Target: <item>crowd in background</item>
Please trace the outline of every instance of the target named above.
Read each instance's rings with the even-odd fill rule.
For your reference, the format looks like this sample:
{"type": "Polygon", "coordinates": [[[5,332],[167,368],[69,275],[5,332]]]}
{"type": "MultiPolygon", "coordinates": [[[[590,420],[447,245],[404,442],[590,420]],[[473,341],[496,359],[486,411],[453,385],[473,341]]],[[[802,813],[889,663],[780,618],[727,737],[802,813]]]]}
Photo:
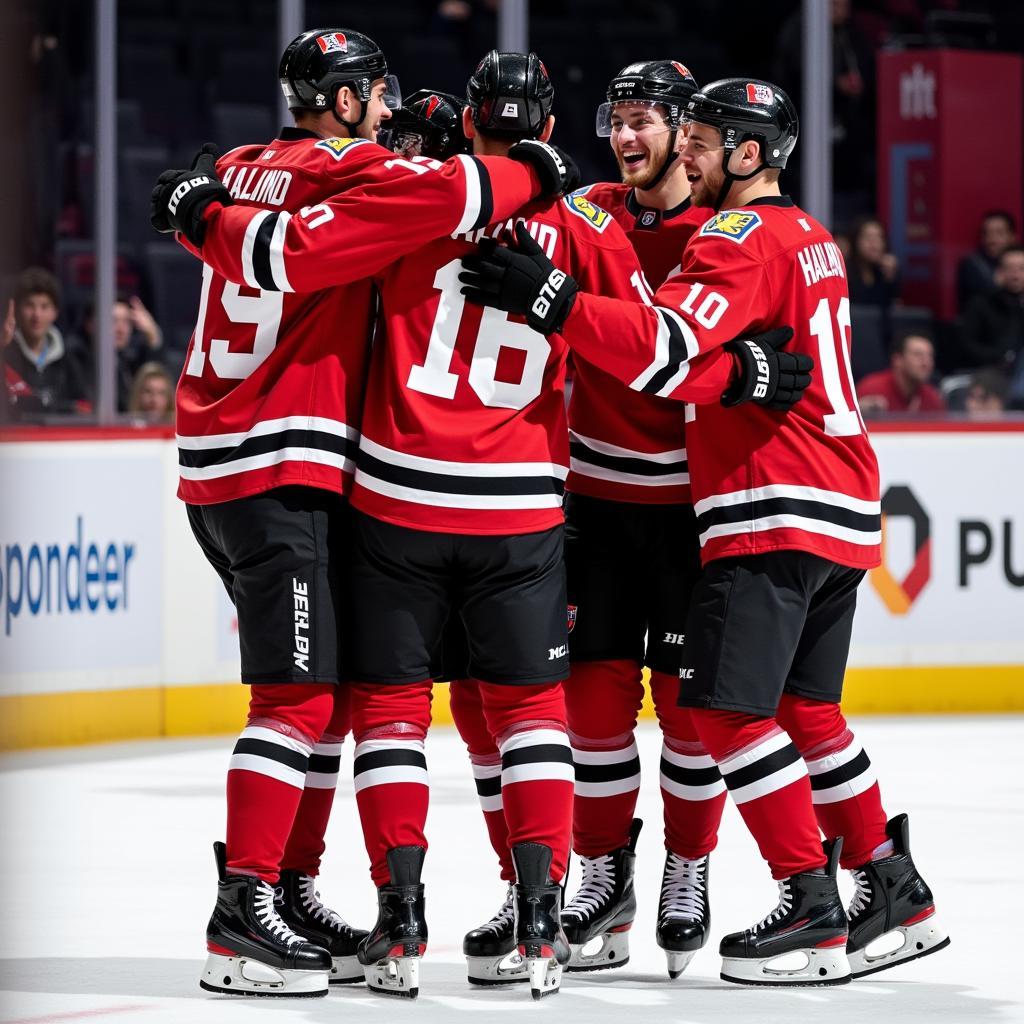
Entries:
{"type": "MultiPolygon", "coordinates": [[[[832,0],[834,231],[847,259],[854,333],[853,368],[864,414],[962,412],[986,416],[1024,407],[1024,252],[1013,216],[995,208],[979,224],[977,249],[963,254],[957,281],[959,317],[951,323],[901,301],[901,269],[875,211],[875,57],[880,46],[929,44],[941,28],[946,44],[1024,51],[1024,6],[967,0],[832,0]]],[[[200,142],[212,138],[223,147],[272,138],[277,129],[276,34],[277,0],[122,0],[118,5],[117,300],[114,307],[117,409],[143,422],[162,423],[173,417],[173,390],[196,315],[200,282],[195,259],[148,227],[150,184],[162,169],[185,162],[200,142]]],[[[0,11],[0,29],[11,50],[4,74],[30,87],[26,102],[9,112],[24,159],[7,167],[20,201],[0,229],[11,244],[0,265],[0,299],[6,312],[1,340],[7,399],[3,415],[21,419],[90,413],[95,399],[93,212],[92,0],[15,0],[0,11]]],[[[743,72],[775,80],[799,101],[802,81],[800,0],[743,5],[744,34],[737,36],[735,6],[695,0],[684,7],[661,0],[635,0],[626,11],[618,0],[547,0],[531,5],[530,42],[551,68],[556,84],[557,141],[577,158],[585,180],[603,180],[615,171],[604,141],[594,137],[593,116],[611,72],[637,57],[679,56],[704,80],[743,72]]],[[[494,44],[500,0],[394,0],[386,5],[306,0],[307,23],[354,24],[382,42],[407,92],[422,86],[460,92],[475,60],[494,44]]],[[[787,171],[784,185],[800,199],[798,160],[787,171]]]]}

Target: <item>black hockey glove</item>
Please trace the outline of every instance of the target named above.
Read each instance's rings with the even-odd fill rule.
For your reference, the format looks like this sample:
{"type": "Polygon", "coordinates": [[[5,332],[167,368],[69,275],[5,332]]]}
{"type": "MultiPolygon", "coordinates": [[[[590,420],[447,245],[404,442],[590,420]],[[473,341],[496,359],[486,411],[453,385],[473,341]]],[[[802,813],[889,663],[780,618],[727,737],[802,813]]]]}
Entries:
{"type": "Polygon", "coordinates": [[[561,194],[566,194],[578,188],[581,182],[580,172],[572,157],[562,149],[537,140],[528,139],[520,142],[511,147],[508,156],[512,159],[527,163],[533,167],[541,181],[542,191],[536,198],[543,199],[554,198],[561,194]]]}
{"type": "Polygon", "coordinates": [[[499,246],[492,238],[480,242],[477,254],[463,258],[459,280],[464,286],[460,292],[474,303],[525,315],[528,326],[545,335],[559,332],[571,310],[578,288],[575,280],[556,267],[530,235],[525,223],[521,220],[515,225],[516,247],[499,246]]]}
{"type": "Polygon", "coordinates": [[[151,194],[151,224],[158,232],[181,231],[197,248],[202,246],[205,234],[204,213],[211,203],[218,203],[224,206],[232,205],[233,201],[227,189],[217,176],[215,166],[218,150],[214,144],[206,142],[197,154],[189,170],[169,170],[160,175],[151,194]]]}
{"type": "Polygon", "coordinates": [[[734,339],[725,345],[725,349],[736,354],[740,362],[740,375],[721,397],[721,405],[731,407],[750,401],[774,410],[787,411],[800,400],[810,383],[815,361],[808,355],[781,351],[794,335],[791,327],[782,327],[745,338],[734,339]]]}

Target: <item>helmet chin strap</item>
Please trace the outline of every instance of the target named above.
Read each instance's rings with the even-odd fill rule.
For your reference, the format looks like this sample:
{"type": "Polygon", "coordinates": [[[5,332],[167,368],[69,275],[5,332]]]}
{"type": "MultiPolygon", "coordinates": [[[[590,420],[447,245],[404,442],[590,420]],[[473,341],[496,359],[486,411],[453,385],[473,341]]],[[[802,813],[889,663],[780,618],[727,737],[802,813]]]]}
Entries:
{"type": "Polygon", "coordinates": [[[672,128],[670,131],[670,140],[669,151],[660,168],[651,181],[647,183],[643,186],[643,190],[646,191],[656,187],[664,178],[669,169],[678,158],[679,155],[676,149],[676,143],[678,128],[672,128]]]}
{"type": "Polygon", "coordinates": [[[355,121],[351,122],[345,120],[338,115],[336,103],[337,103],[337,95],[340,88],[344,87],[344,83],[337,87],[334,93],[331,115],[335,121],[346,129],[350,137],[354,137],[356,129],[362,124],[366,117],[368,110],[369,103],[359,98],[354,89],[352,90],[361,105],[361,110],[359,118],[355,121]]]}
{"type": "Polygon", "coordinates": [[[722,167],[724,176],[724,181],[713,205],[715,212],[719,212],[734,182],[749,180],[770,166],[764,160],[757,168],[746,174],[737,174],[730,171],[728,166],[733,150],[723,149],[722,167]]]}

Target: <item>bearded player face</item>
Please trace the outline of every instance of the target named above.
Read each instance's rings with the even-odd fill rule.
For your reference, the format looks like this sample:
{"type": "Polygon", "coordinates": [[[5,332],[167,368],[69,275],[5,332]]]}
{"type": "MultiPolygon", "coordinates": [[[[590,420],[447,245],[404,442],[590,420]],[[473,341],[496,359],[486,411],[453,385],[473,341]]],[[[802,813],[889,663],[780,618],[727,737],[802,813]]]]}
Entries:
{"type": "MultiPolygon", "coordinates": [[[[647,102],[622,102],[612,107],[610,142],[618,163],[623,183],[642,190],[654,180],[668,156],[673,141],[664,106],[647,102]]],[[[684,133],[681,129],[677,136],[680,141],[684,133]]]]}
{"type": "Polygon", "coordinates": [[[723,148],[720,133],[713,127],[695,122],[691,123],[682,150],[681,157],[690,186],[692,204],[699,207],[713,207],[725,179],[722,163],[723,148]]]}

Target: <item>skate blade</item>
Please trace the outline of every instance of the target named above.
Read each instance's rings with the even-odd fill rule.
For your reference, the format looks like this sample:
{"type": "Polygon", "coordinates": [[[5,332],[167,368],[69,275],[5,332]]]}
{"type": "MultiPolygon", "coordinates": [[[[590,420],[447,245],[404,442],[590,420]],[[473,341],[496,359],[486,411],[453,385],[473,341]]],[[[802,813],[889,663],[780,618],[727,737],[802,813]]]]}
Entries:
{"type": "Polygon", "coordinates": [[[246,957],[231,957],[221,954],[209,953],[199,984],[206,991],[237,996],[313,998],[327,996],[328,971],[306,971],[279,969],[246,957]]]}
{"type": "Polygon", "coordinates": [[[554,957],[527,957],[525,961],[531,988],[532,999],[537,1000],[555,993],[559,990],[563,968],[554,957]]]}
{"type": "Polygon", "coordinates": [[[570,946],[572,951],[569,962],[564,969],[570,972],[587,972],[611,969],[623,966],[629,961],[629,931],[607,932],[584,943],[570,946]],[[597,939],[601,940],[598,947],[588,952],[597,939]]]}
{"type": "Polygon", "coordinates": [[[357,957],[353,955],[342,957],[333,957],[333,964],[329,979],[329,983],[333,985],[352,984],[362,983],[364,979],[364,970],[357,957]]]}
{"type": "Polygon", "coordinates": [[[418,997],[420,956],[395,956],[384,958],[363,968],[366,984],[372,990],[381,994],[412,999],[418,997]]]}
{"type": "Polygon", "coordinates": [[[510,953],[500,957],[467,957],[468,983],[483,986],[505,985],[528,982],[529,978],[526,963],[517,950],[513,949],[510,953]]]}
{"type": "Polygon", "coordinates": [[[665,950],[667,962],[667,968],[670,979],[674,980],[681,975],[696,954],[696,951],[680,952],[665,950]]]}
{"type": "Polygon", "coordinates": [[[865,948],[848,954],[853,979],[861,978],[923,957],[939,951],[950,944],[950,939],[935,922],[934,915],[910,925],[901,925],[870,943],[865,948]],[[870,954],[871,947],[887,937],[898,933],[903,938],[902,944],[896,949],[875,955],[870,954]]]}
{"type": "Polygon", "coordinates": [[[849,983],[851,979],[850,965],[844,947],[827,947],[823,948],[805,948],[763,959],[723,957],[720,979],[738,984],[768,986],[829,986],[849,983]]]}

